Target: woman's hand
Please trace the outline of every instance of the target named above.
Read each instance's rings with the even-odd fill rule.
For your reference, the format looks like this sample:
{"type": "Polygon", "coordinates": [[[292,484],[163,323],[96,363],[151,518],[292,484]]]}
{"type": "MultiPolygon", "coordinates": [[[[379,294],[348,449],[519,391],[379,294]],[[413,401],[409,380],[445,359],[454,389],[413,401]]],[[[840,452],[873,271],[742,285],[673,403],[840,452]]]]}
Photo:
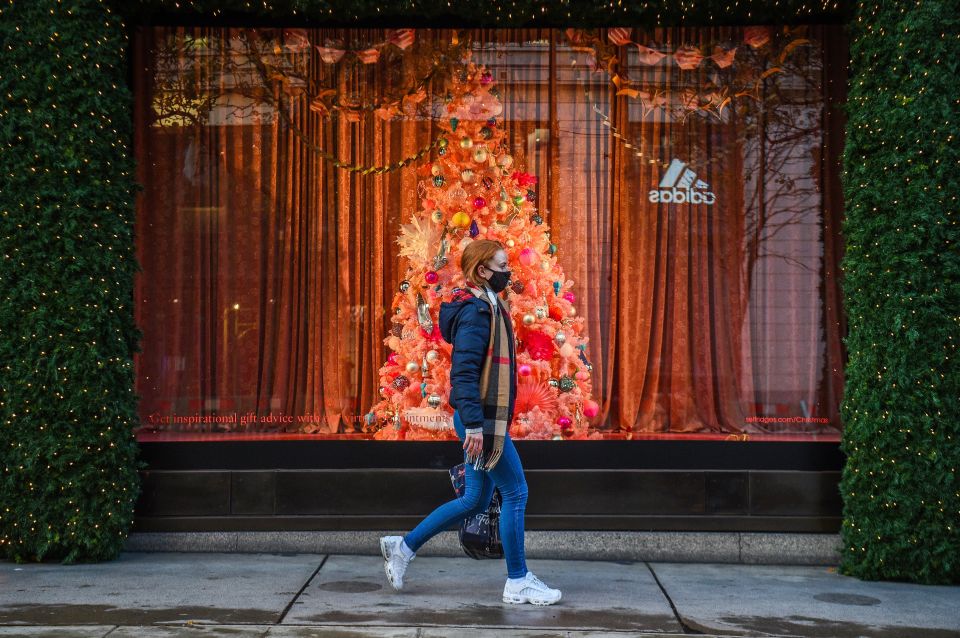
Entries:
{"type": "Polygon", "coordinates": [[[467,434],[462,448],[466,451],[468,459],[476,459],[482,451],[483,447],[483,437],[482,433],[478,433],[474,434],[467,434]]]}

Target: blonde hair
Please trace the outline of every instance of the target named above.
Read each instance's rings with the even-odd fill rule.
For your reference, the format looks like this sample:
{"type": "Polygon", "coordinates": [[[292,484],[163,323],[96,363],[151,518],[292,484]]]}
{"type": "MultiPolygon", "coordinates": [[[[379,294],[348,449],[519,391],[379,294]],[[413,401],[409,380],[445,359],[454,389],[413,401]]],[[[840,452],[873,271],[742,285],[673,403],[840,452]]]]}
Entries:
{"type": "Polygon", "coordinates": [[[503,245],[499,242],[487,239],[481,239],[470,242],[464,249],[461,258],[461,268],[465,280],[473,285],[481,288],[486,284],[486,280],[479,276],[477,271],[478,267],[494,257],[498,251],[503,250],[503,245]]]}

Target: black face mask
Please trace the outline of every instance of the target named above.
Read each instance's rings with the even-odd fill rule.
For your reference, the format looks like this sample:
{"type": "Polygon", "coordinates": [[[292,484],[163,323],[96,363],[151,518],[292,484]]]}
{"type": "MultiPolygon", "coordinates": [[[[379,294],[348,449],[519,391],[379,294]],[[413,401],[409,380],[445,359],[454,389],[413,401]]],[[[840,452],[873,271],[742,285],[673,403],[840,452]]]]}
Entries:
{"type": "Polygon", "coordinates": [[[511,271],[492,271],[492,274],[488,281],[488,284],[495,293],[499,293],[504,290],[507,286],[511,276],[511,271]]]}

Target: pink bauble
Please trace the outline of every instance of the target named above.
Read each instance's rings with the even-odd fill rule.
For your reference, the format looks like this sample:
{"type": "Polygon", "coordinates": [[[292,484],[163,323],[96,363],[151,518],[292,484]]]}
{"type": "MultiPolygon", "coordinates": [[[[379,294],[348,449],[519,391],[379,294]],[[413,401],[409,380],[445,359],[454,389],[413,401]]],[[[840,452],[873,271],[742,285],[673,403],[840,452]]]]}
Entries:
{"type": "Polygon", "coordinates": [[[573,357],[575,353],[574,347],[569,343],[564,343],[560,348],[560,352],[561,356],[568,359],[573,357]]]}
{"type": "Polygon", "coordinates": [[[564,416],[562,416],[557,419],[557,423],[560,425],[561,429],[565,429],[570,427],[572,423],[571,418],[564,416]]]}
{"type": "Polygon", "coordinates": [[[595,401],[591,400],[586,400],[583,405],[583,413],[586,417],[591,418],[595,417],[599,412],[599,405],[595,401]]]}
{"type": "Polygon", "coordinates": [[[532,367],[528,364],[521,364],[518,368],[518,372],[520,376],[529,376],[532,372],[532,367]]]}
{"type": "Polygon", "coordinates": [[[521,250],[519,257],[521,263],[526,266],[531,266],[539,260],[538,256],[534,250],[530,248],[525,248],[521,250]]]}
{"type": "Polygon", "coordinates": [[[388,357],[388,363],[392,365],[396,365],[398,356],[396,352],[392,352],[388,357]]]}
{"type": "Polygon", "coordinates": [[[428,271],[425,275],[425,280],[430,284],[435,284],[439,278],[436,272],[432,271],[428,271]]]}
{"type": "Polygon", "coordinates": [[[574,293],[568,291],[563,294],[563,298],[572,304],[576,302],[576,298],[574,293]]]}
{"type": "Polygon", "coordinates": [[[476,209],[480,209],[486,206],[486,200],[482,197],[478,196],[473,200],[473,204],[476,209]]]}

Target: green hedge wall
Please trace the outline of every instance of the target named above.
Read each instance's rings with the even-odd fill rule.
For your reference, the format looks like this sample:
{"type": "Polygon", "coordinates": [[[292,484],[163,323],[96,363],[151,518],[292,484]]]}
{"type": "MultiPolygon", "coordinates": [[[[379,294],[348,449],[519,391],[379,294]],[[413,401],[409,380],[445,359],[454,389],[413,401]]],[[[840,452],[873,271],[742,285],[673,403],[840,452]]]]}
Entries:
{"type": "Polygon", "coordinates": [[[845,395],[841,407],[845,430],[842,448],[848,457],[840,485],[845,502],[841,572],[867,579],[907,580],[939,585],[960,580],[960,365],[957,348],[960,337],[960,247],[958,243],[958,197],[960,193],[960,102],[956,79],[960,73],[960,8],[955,0],[913,2],[860,3],[851,26],[851,78],[844,171],[846,205],[844,291],[849,328],[845,395]]]}
{"type": "Polygon", "coordinates": [[[134,503],[139,490],[137,448],[131,429],[137,419],[132,357],[140,336],[133,319],[134,236],[133,171],[130,148],[132,102],[125,76],[126,37],[120,22],[95,1],[20,0],[0,4],[0,228],[0,528],[0,557],[21,561],[50,559],[80,561],[115,558],[132,523],[134,503]]]}

